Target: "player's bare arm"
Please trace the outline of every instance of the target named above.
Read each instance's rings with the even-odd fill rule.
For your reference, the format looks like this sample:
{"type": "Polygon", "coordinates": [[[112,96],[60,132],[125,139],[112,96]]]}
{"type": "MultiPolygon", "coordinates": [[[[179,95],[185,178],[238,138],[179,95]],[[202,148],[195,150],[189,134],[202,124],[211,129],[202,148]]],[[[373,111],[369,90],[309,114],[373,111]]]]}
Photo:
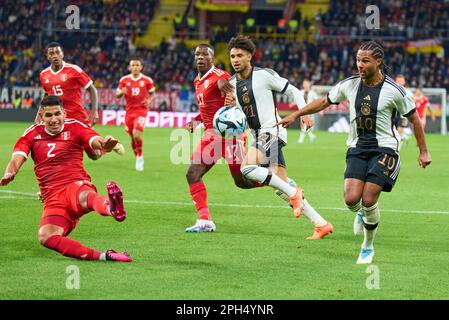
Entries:
{"type": "Polygon", "coordinates": [[[408,119],[413,126],[413,132],[417,142],[420,153],[419,152],[418,161],[420,167],[424,168],[430,164],[432,160],[431,159],[430,153],[428,152],[425,140],[425,136],[424,131],[421,120],[420,120],[418,115],[416,111],[413,114],[408,117],[408,119]]]}
{"type": "Polygon", "coordinates": [[[223,78],[220,78],[217,82],[218,89],[219,89],[222,94],[228,94],[232,93],[235,88],[234,87],[229,81],[223,78]]]}
{"type": "Polygon", "coordinates": [[[150,107],[150,105],[155,98],[156,96],[156,94],[154,90],[149,92],[149,98],[148,98],[144,100],[144,104],[148,107],[150,107]]]}
{"type": "Polygon", "coordinates": [[[128,88],[124,87],[121,89],[117,88],[116,93],[115,95],[117,99],[118,99],[127,94],[127,89],[128,88]]]}
{"type": "Polygon", "coordinates": [[[0,186],[4,186],[8,184],[12,181],[14,180],[15,176],[18,172],[22,166],[26,159],[23,155],[18,154],[14,154],[8,164],[3,177],[0,180],[0,186]]]}
{"type": "Polygon", "coordinates": [[[96,88],[93,84],[89,86],[87,90],[89,91],[91,100],[91,109],[89,114],[89,118],[91,123],[91,126],[95,125],[96,121],[98,118],[98,93],[96,88]]]}
{"type": "Polygon", "coordinates": [[[287,116],[277,123],[276,122],[275,126],[281,125],[285,128],[287,128],[292,124],[300,117],[311,114],[317,113],[323,110],[329,106],[330,106],[330,102],[327,99],[327,97],[323,97],[318,99],[317,99],[308,104],[299,110],[287,116]]]}

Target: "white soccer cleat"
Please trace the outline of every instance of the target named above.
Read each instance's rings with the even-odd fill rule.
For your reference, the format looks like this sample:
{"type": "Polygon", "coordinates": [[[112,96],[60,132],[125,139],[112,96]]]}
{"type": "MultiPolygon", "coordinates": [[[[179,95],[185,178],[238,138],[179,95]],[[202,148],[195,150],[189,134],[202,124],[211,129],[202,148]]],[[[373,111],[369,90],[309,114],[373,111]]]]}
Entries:
{"type": "Polygon", "coordinates": [[[363,218],[362,213],[358,212],[355,217],[354,221],[353,226],[354,235],[359,235],[363,233],[363,218]]]}
{"type": "Polygon", "coordinates": [[[191,232],[189,233],[198,232],[214,232],[216,229],[216,227],[213,221],[201,219],[198,219],[195,224],[191,227],[185,229],[185,232],[191,232]]]}
{"type": "Polygon", "coordinates": [[[372,260],[374,256],[374,249],[372,249],[362,248],[360,252],[359,256],[356,263],[359,264],[371,264],[372,260]]]}
{"type": "Polygon", "coordinates": [[[144,169],[144,159],[141,155],[141,157],[136,157],[136,170],[139,171],[143,171],[144,169]]]}
{"type": "MultiPolygon", "coordinates": [[[[274,191],[276,194],[278,196],[291,206],[290,203],[290,197],[286,194],[280,190],[279,189],[275,189],[274,191]]],[[[297,186],[296,182],[292,179],[288,177],[287,176],[287,181],[289,185],[296,189],[297,187],[297,186]]]]}

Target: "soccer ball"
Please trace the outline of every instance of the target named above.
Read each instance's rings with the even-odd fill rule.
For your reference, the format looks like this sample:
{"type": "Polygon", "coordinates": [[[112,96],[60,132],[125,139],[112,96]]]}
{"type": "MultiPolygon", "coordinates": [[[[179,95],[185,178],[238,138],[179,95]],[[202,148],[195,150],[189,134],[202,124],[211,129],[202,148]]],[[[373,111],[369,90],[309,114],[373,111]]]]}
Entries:
{"type": "Polygon", "coordinates": [[[242,109],[236,106],[224,106],[219,109],[215,114],[213,120],[213,124],[215,131],[223,137],[227,138],[231,138],[236,137],[240,135],[245,131],[246,125],[246,117],[242,109]]]}

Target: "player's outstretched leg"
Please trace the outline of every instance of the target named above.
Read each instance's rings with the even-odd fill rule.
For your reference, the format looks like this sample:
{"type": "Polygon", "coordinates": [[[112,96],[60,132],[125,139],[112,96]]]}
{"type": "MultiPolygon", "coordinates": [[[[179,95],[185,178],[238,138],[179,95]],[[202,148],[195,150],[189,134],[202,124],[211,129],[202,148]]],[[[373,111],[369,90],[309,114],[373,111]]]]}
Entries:
{"type": "Polygon", "coordinates": [[[96,191],[90,189],[80,193],[79,200],[82,207],[90,211],[94,211],[104,216],[111,216],[120,223],[126,218],[126,211],[124,207],[123,200],[123,196],[122,192],[120,188],[116,183],[111,181],[106,186],[108,197],[98,195],[96,191]]]}
{"type": "Polygon", "coordinates": [[[38,234],[39,240],[42,245],[67,257],[83,260],[97,260],[110,261],[131,262],[132,260],[126,252],[118,253],[112,250],[108,250],[105,252],[101,252],[86,246],[75,240],[64,236],[69,234],[73,227],[65,217],[59,216],[47,216],[41,223],[38,234]]]}

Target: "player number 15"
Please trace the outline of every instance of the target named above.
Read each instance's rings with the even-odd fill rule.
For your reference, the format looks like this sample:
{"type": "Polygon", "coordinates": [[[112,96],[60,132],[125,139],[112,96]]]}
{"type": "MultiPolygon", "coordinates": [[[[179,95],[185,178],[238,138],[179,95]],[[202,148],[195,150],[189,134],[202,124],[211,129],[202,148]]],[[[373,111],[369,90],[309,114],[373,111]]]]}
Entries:
{"type": "Polygon", "coordinates": [[[59,86],[61,85],[55,85],[57,86],[52,86],[52,88],[54,95],[59,96],[63,95],[63,92],[61,87],[59,86]]]}

